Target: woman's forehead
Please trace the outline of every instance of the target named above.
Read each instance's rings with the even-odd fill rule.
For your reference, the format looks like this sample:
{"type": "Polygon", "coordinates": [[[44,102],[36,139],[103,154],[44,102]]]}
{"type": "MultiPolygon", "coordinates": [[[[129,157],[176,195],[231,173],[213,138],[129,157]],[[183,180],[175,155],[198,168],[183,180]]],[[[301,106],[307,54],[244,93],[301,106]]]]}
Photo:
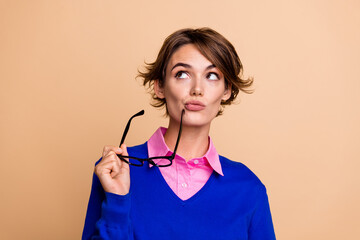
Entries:
{"type": "Polygon", "coordinates": [[[209,61],[199,50],[195,45],[191,44],[187,44],[183,46],[182,46],[176,51],[174,52],[169,60],[168,66],[168,70],[170,70],[175,67],[177,66],[181,66],[187,68],[208,68],[209,66],[213,66],[214,68],[214,64],[209,61]]]}

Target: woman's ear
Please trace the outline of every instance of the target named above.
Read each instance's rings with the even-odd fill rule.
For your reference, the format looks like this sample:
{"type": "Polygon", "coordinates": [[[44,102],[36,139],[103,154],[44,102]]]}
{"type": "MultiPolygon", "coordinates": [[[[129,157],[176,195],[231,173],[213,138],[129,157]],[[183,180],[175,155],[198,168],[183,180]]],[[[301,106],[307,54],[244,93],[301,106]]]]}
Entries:
{"type": "Polygon", "coordinates": [[[154,91],[156,96],[161,99],[165,98],[164,94],[164,90],[159,81],[160,80],[155,80],[154,83],[154,91]]]}
{"type": "Polygon", "coordinates": [[[232,88],[231,84],[228,83],[225,89],[222,99],[222,101],[227,101],[231,96],[232,90],[231,92],[232,88]]]}

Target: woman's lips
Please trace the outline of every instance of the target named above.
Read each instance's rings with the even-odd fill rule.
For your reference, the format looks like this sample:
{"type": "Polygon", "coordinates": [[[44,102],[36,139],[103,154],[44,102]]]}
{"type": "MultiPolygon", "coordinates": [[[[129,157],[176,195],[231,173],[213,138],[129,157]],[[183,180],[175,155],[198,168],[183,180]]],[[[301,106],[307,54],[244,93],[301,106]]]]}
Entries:
{"type": "Polygon", "coordinates": [[[185,103],[185,108],[190,111],[199,111],[204,109],[205,107],[205,106],[202,102],[198,101],[189,101],[185,103]]]}

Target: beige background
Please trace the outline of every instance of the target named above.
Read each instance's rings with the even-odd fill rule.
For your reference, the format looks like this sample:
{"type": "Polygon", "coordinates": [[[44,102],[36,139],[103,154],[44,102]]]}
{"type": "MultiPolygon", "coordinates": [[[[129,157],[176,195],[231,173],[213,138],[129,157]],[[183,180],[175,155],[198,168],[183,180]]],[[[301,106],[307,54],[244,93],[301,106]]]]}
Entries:
{"type": "Polygon", "coordinates": [[[356,0],[248,1],[215,1],[211,0],[191,1],[117,1],[113,0],[51,1],[47,0],[19,1],[0,1],[0,154],[1,158],[0,177],[0,239],[80,239],[90,190],[93,165],[100,156],[104,144],[117,145],[128,117],[140,109],[146,109],[146,115],[135,121],[127,142],[131,145],[143,143],[159,125],[166,126],[166,119],[162,118],[162,112],[151,108],[148,95],[135,78],[138,69],[142,67],[144,61],[153,61],[165,37],[179,28],[209,26],[220,32],[234,44],[245,67],[245,76],[255,76],[255,93],[251,95],[240,95],[240,104],[227,107],[223,116],[215,120],[211,134],[220,153],[234,160],[243,162],[254,171],[267,186],[277,238],[286,240],[321,239],[359,239],[360,187],[359,181],[360,139],[360,67],[360,2],[356,0]]]}

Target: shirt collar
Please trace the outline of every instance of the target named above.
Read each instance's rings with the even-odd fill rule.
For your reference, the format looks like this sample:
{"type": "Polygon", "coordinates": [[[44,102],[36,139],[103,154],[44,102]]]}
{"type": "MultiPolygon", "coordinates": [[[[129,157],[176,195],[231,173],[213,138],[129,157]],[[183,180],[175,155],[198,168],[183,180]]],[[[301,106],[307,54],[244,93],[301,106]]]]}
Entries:
{"type": "MultiPolygon", "coordinates": [[[[150,138],[147,143],[148,147],[148,153],[149,157],[162,156],[170,156],[173,152],[168,147],[165,142],[164,137],[165,132],[166,134],[167,128],[161,127],[160,126],[150,138]]],[[[202,158],[206,159],[213,170],[217,172],[219,174],[223,176],[224,176],[218,154],[210,137],[209,135],[209,146],[208,150],[202,158]]],[[[154,160],[154,162],[157,162],[162,160],[154,160]]],[[[177,154],[175,154],[181,158],[183,158],[177,154]]],[[[149,167],[152,167],[151,163],[149,167]]]]}

